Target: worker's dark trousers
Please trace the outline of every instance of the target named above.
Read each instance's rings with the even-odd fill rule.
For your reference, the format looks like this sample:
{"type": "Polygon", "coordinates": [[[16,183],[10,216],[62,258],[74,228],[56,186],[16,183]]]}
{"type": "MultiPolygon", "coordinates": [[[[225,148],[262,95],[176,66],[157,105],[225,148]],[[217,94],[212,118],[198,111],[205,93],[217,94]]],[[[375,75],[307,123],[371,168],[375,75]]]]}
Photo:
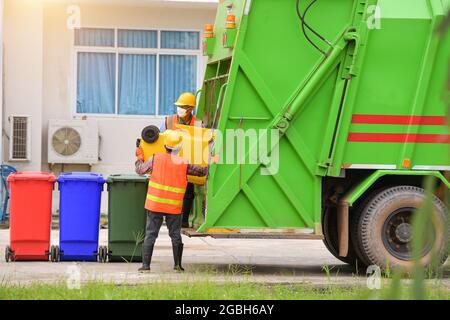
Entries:
{"type": "Polygon", "coordinates": [[[194,184],[190,183],[188,183],[184,197],[183,202],[182,213],[183,217],[182,221],[184,225],[189,223],[189,216],[192,208],[195,195],[194,190],[194,184]]]}
{"type": "Polygon", "coordinates": [[[149,247],[154,245],[157,238],[164,219],[165,217],[167,227],[169,231],[169,235],[172,241],[172,246],[177,246],[182,244],[181,230],[182,218],[182,214],[167,214],[147,211],[147,218],[145,240],[144,238],[143,248],[149,247]]]}

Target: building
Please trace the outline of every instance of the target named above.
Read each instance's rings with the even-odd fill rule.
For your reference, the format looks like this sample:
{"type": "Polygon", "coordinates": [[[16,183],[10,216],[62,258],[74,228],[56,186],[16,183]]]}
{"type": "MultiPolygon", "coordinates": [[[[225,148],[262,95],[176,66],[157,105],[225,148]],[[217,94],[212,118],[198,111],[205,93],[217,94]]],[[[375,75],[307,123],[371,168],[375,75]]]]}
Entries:
{"type": "Polygon", "coordinates": [[[3,72],[2,141],[1,156],[4,163],[12,165],[22,171],[51,171],[58,175],[61,171],[90,171],[106,175],[118,173],[133,173],[135,142],[143,127],[151,124],[160,125],[165,115],[174,111],[172,103],[181,91],[194,91],[201,87],[203,71],[206,61],[201,52],[202,31],[204,24],[214,22],[217,1],[209,0],[185,1],[123,0],[2,0],[2,4],[3,72]],[[49,164],[48,124],[51,119],[64,120],[86,119],[98,125],[100,135],[98,161],[94,164],[49,164]],[[27,153],[12,155],[11,145],[20,140],[11,142],[12,116],[29,116],[27,153]]]}

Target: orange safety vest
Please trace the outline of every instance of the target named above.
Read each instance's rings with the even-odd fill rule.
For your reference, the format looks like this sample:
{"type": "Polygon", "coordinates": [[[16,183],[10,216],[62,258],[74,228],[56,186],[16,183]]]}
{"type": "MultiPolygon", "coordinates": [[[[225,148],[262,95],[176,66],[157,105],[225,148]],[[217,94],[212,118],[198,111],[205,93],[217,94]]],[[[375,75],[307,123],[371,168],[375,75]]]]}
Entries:
{"type": "MultiPolygon", "coordinates": [[[[166,117],[165,122],[166,120],[166,129],[175,130],[177,129],[175,125],[179,124],[179,120],[178,115],[173,115],[171,116],[166,117]]],[[[192,126],[202,127],[201,126],[201,121],[197,121],[196,117],[193,114],[190,123],[187,125],[192,126]]]]}
{"type": "Polygon", "coordinates": [[[183,158],[167,153],[155,154],[153,161],[153,169],[149,183],[145,208],[150,211],[171,214],[181,214],[183,200],[187,185],[187,163],[183,158]]]}

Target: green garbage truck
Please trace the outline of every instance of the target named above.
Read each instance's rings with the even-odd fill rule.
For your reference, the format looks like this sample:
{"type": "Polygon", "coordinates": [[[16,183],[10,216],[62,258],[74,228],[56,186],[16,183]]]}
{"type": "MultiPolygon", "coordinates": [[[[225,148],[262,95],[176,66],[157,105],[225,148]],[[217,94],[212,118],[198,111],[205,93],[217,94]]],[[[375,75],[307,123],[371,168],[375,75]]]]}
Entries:
{"type": "Polygon", "coordinates": [[[448,214],[444,199],[450,185],[449,133],[447,110],[449,105],[448,68],[450,53],[450,35],[440,35],[435,31],[448,13],[450,0],[224,0],[219,2],[215,24],[204,27],[203,52],[208,58],[203,85],[199,93],[198,115],[207,126],[223,136],[211,144],[210,160],[218,155],[219,161],[212,161],[206,185],[197,187],[195,205],[191,218],[194,228],[184,231],[190,236],[207,236],[227,238],[251,238],[322,239],[331,253],[346,263],[363,266],[373,265],[410,268],[414,262],[412,250],[414,218],[419,214],[428,214],[427,224],[431,226],[423,245],[421,261],[427,265],[434,256],[444,262],[448,255],[448,214]],[[429,213],[420,209],[427,202],[425,182],[432,179],[433,194],[429,213]],[[267,153],[264,157],[259,151],[265,144],[267,153]]]}

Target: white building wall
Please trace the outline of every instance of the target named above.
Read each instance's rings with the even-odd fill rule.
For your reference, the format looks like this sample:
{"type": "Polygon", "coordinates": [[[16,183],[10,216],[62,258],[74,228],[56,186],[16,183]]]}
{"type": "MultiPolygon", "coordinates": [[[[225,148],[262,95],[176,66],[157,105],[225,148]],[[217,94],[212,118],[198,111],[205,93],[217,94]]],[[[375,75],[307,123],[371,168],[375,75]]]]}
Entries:
{"type": "MultiPolygon", "coordinates": [[[[4,96],[3,128],[8,135],[10,129],[9,116],[17,114],[31,116],[31,162],[15,162],[11,164],[24,171],[41,171],[42,137],[41,133],[42,127],[43,79],[43,5],[41,1],[29,0],[6,0],[4,10],[4,96]]],[[[4,154],[3,160],[8,160],[9,154],[9,137],[3,134],[4,154]]]]}

